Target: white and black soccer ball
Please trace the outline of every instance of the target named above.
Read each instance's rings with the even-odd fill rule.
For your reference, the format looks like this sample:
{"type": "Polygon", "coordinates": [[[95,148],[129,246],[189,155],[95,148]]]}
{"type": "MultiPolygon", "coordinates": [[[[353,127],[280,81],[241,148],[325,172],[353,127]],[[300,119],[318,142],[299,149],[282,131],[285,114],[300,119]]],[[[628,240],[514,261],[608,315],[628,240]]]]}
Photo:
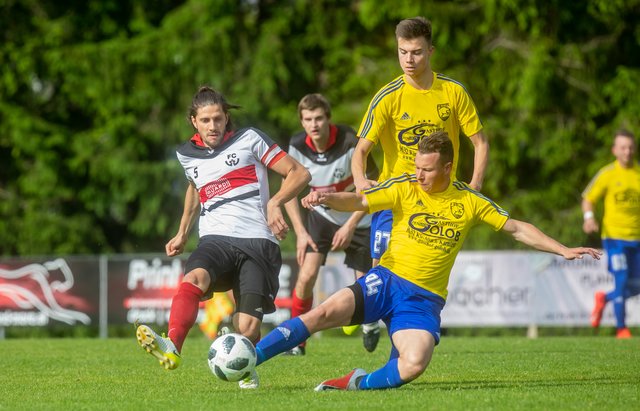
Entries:
{"type": "Polygon", "coordinates": [[[230,333],[221,336],[214,340],[210,347],[208,354],[208,362],[211,372],[220,379],[226,381],[238,381],[248,377],[255,367],[257,358],[255,348],[249,339],[240,334],[234,333],[230,333]]]}

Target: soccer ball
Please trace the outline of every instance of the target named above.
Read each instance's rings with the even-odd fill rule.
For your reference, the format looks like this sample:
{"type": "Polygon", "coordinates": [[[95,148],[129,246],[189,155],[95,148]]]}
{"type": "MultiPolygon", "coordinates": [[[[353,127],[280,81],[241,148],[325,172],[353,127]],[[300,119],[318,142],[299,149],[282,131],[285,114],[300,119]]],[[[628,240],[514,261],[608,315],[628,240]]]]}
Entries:
{"type": "Polygon", "coordinates": [[[211,372],[220,379],[226,381],[238,381],[248,377],[255,367],[257,358],[255,349],[251,341],[242,335],[235,333],[230,333],[221,336],[214,340],[210,347],[208,354],[208,362],[211,372]]]}

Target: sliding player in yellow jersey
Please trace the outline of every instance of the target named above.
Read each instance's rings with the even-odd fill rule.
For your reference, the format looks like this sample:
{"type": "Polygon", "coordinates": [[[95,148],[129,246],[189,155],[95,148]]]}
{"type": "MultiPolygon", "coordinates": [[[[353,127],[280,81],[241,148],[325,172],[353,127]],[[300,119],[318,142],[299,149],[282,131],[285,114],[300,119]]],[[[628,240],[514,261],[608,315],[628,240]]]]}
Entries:
{"type": "MultiPolygon", "coordinates": [[[[455,155],[452,166],[452,179],[456,178],[461,133],[467,136],[474,146],[474,167],[470,187],[475,190],[481,190],[489,155],[489,145],[474,103],[462,84],[442,74],[433,72],[431,66],[431,58],[434,51],[431,22],[423,17],[404,19],[396,27],[396,37],[398,48],[398,58],[403,74],[381,88],[371,101],[358,132],[360,138],[352,159],[352,172],[357,192],[376,185],[376,181],[368,180],[365,175],[367,157],[374,145],[381,144],[384,163],[378,181],[383,181],[393,176],[414,172],[414,160],[420,138],[436,131],[446,131],[452,141],[455,155]]],[[[371,249],[373,265],[377,264],[387,245],[391,231],[391,214],[389,210],[382,210],[372,215],[371,230],[371,249]]],[[[366,336],[371,331],[365,326],[363,330],[366,336]]]]}
{"type": "Polygon", "coordinates": [[[596,292],[594,307],[591,318],[592,327],[599,327],[606,303],[612,301],[616,320],[617,338],[630,338],[631,334],[625,323],[625,300],[640,293],[640,167],[635,159],[636,146],[634,134],[625,130],[620,130],[615,134],[612,150],[616,160],[601,169],[592,180],[583,193],[582,207],[584,214],[583,230],[587,233],[596,233],[599,227],[594,214],[594,205],[604,196],[604,215],[601,234],[608,261],[608,269],[614,278],[614,290],[608,293],[596,292]]]}
{"type": "Polygon", "coordinates": [[[415,161],[415,174],[405,174],[388,180],[362,193],[330,193],[312,192],[301,201],[305,207],[324,205],[336,210],[373,212],[383,209],[391,209],[394,217],[389,247],[379,264],[352,285],[337,292],[311,311],[281,324],[261,340],[256,347],[259,364],[295,346],[317,331],[344,325],[383,320],[387,326],[392,344],[389,360],[383,367],[370,373],[358,368],[343,377],[322,382],[315,390],[350,390],[395,388],[412,381],[424,372],[440,339],[440,313],[445,304],[449,276],[457,254],[470,230],[476,224],[485,223],[497,231],[501,230],[511,234],[513,238],[536,249],[560,255],[569,260],[579,258],[586,254],[598,260],[600,252],[592,248],[568,248],[543,233],[531,224],[509,218],[508,213],[492,201],[463,183],[451,179],[454,156],[453,146],[445,131],[439,131],[420,141],[415,161]]]}

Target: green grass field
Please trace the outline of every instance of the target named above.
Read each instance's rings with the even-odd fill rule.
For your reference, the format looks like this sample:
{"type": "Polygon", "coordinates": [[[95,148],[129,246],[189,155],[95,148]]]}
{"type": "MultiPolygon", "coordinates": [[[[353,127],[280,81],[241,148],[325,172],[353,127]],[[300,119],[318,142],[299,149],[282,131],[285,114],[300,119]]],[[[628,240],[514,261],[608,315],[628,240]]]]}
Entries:
{"type": "Polygon", "coordinates": [[[574,409],[615,410],[640,408],[640,338],[620,341],[610,337],[549,337],[532,340],[521,337],[445,337],[437,348],[430,366],[420,378],[396,390],[357,392],[314,392],[313,388],[324,379],[340,376],[357,366],[371,371],[380,367],[386,360],[389,344],[385,337],[375,353],[367,353],[362,347],[360,338],[329,335],[310,339],[306,357],[277,357],[258,367],[262,384],[259,390],[243,391],[236,384],[219,381],[209,371],[206,360],[209,342],[194,330],[184,346],[183,366],[172,372],[163,370],[154,359],[138,347],[134,337],[127,339],[12,339],[0,341],[3,354],[0,376],[0,409],[61,409],[158,410],[162,409],[269,410],[362,410],[369,409],[408,410],[421,409],[467,410],[474,409],[512,410],[565,410],[574,409]]]}

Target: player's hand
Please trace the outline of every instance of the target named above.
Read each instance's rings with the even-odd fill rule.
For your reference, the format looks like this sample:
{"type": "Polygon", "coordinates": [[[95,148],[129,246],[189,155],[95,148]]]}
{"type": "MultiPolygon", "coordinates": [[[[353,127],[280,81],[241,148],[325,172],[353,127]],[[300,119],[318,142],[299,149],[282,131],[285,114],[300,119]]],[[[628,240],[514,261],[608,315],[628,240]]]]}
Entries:
{"type": "Polygon", "coordinates": [[[589,218],[584,221],[583,226],[583,231],[587,234],[597,233],[599,230],[599,226],[597,222],[594,218],[589,218]]]}
{"type": "Polygon", "coordinates": [[[585,247],[578,247],[574,248],[569,248],[565,250],[562,254],[565,259],[570,260],[578,259],[582,259],[584,255],[590,255],[593,259],[599,260],[602,254],[601,251],[593,248],[585,247]]]}
{"type": "Polygon", "coordinates": [[[269,201],[267,205],[267,222],[270,229],[275,236],[279,241],[284,240],[289,230],[289,226],[287,224],[280,207],[271,201],[269,201]]]}
{"type": "Polygon", "coordinates": [[[355,227],[351,227],[344,225],[339,229],[337,230],[332,240],[332,244],[331,251],[335,251],[342,250],[346,249],[350,244],[354,235],[355,227]]]}
{"type": "Polygon", "coordinates": [[[171,257],[176,256],[183,253],[187,238],[181,234],[177,234],[165,245],[165,249],[167,256],[171,257]]]}
{"type": "Polygon", "coordinates": [[[322,193],[317,191],[313,191],[303,198],[302,198],[301,202],[302,206],[306,208],[311,210],[315,206],[320,205],[324,203],[324,193],[322,193]]]}
{"type": "Polygon", "coordinates": [[[306,230],[302,235],[297,235],[296,246],[296,252],[297,262],[300,267],[303,265],[306,253],[307,247],[311,247],[315,252],[319,252],[316,244],[306,230]]]}
{"type": "Polygon", "coordinates": [[[374,180],[370,180],[365,178],[361,179],[354,179],[355,191],[357,193],[359,193],[365,190],[378,185],[378,182],[374,180]]]}

